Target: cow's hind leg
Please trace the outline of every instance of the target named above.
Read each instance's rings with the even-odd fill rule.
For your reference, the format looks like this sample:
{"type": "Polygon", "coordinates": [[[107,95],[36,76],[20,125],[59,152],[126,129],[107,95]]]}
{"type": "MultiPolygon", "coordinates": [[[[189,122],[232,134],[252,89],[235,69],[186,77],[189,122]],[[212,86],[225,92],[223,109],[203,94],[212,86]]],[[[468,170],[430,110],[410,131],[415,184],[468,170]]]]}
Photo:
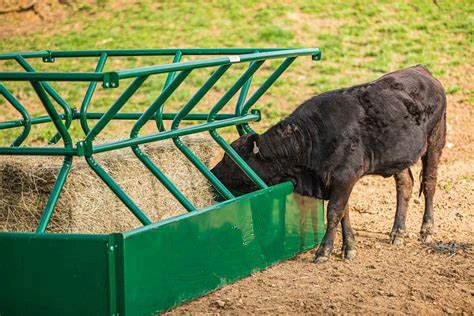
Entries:
{"type": "Polygon", "coordinates": [[[331,253],[332,253],[337,227],[343,218],[346,206],[355,181],[351,182],[345,181],[335,181],[333,184],[329,201],[327,208],[327,225],[326,232],[321,244],[315,254],[313,262],[322,262],[328,260],[331,253]]]}
{"type": "Polygon", "coordinates": [[[406,229],[405,225],[409,200],[411,196],[412,192],[413,184],[413,177],[409,168],[408,168],[394,175],[396,185],[397,197],[397,202],[396,213],[394,222],[392,230],[390,235],[392,244],[402,244],[406,229]]]}
{"type": "Polygon", "coordinates": [[[342,257],[349,260],[355,257],[356,253],[356,242],[353,230],[352,230],[349,217],[349,207],[347,202],[344,212],[344,215],[341,221],[342,233],[343,240],[342,253],[342,257]]]}
{"type": "Polygon", "coordinates": [[[430,242],[432,239],[432,235],[434,226],[433,207],[433,202],[437,181],[437,170],[442,151],[445,144],[445,133],[446,129],[445,122],[445,116],[443,119],[438,122],[428,139],[428,145],[426,154],[422,157],[422,174],[421,189],[423,192],[425,199],[425,209],[420,234],[420,238],[422,242],[430,242]]]}

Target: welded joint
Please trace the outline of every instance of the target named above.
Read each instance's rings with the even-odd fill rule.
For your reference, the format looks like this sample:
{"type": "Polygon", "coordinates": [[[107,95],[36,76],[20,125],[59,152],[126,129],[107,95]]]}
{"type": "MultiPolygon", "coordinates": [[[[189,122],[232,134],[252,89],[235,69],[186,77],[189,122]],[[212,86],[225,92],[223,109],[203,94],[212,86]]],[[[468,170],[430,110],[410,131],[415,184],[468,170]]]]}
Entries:
{"type": "Polygon", "coordinates": [[[46,63],[54,63],[55,61],[55,59],[52,55],[51,51],[48,50],[47,53],[49,55],[42,57],[42,61],[46,63]]]}
{"type": "Polygon", "coordinates": [[[114,72],[107,72],[105,73],[104,74],[104,79],[103,77],[102,87],[105,88],[115,88],[119,87],[119,77],[118,73],[114,72]]]}
{"type": "Polygon", "coordinates": [[[321,60],[322,56],[322,52],[320,51],[317,53],[312,55],[312,59],[313,61],[317,61],[321,60]]]}
{"type": "Polygon", "coordinates": [[[257,115],[257,120],[256,118],[255,122],[260,122],[261,120],[261,111],[257,109],[253,109],[249,112],[252,113],[250,114],[257,115]]]}
{"type": "Polygon", "coordinates": [[[77,145],[77,156],[84,156],[88,157],[92,156],[93,152],[93,148],[92,143],[93,142],[84,140],[82,141],[77,142],[76,147],[77,145]]]}

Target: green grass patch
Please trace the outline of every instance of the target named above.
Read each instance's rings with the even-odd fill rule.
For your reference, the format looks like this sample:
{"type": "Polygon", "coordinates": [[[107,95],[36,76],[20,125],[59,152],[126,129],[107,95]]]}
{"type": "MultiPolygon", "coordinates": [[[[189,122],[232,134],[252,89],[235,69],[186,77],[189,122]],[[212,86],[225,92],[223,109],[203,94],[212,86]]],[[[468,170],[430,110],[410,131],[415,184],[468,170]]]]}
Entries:
{"type": "MultiPolygon", "coordinates": [[[[391,1],[334,1],[330,2],[297,0],[290,3],[277,3],[267,0],[257,2],[248,0],[240,1],[185,2],[143,0],[117,3],[113,1],[101,0],[92,5],[80,2],[74,7],[75,13],[67,19],[59,21],[46,32],[34,32],[1,40],[0,47],[1,52],[52,49],[72,50],[90,49],[157,48],[180,47],[320,47],[323,51],[323,60],[315,63],[308,58],[297,61],[254,107],[261,109],[264,116],[261,127],[268,127],[268,121],[274,123],[290,112],[304,100],[317,93],[374,79],[385,72],[421,63],[427,65],[436,76],[444,75],[451,68],[472,64],[474,3],[470,1],[438,1],[439,7],[431,1],[416,0],[399,3],[391,1]]],[[[127,110],[141,111],[153,101],[161,90],[165,76],[158,76],[146,84],[127,106],[127,110]]],[[[177,111],[205,79],[209,72],[201,71],[192,75],[166,106],[167,111],[177,111]]],[[[37,62],[33,65],[41,70],[82,71],[93,71],[96,59],[59,61],[51,65],[37,62]]],[[[119,69],[170,62],[172,58],[147,58],[114,59],[107,63],[106,70],[119,69]]],[[[42,113],[35,96],[27,85],[7,83],[14,93],[35,113],[42,113]]],[[[75,108],[79,107],[86,86],[78,84],[58,84],[58,89],[75,108]]],[[[109,91],[98,88],[90,110],[105,110],[112,104],[120,90],[109,91]]],[[[223,78],[201,110],[206,111],[223,91],[233,83],[243,69],[241,68],[223,78]]],[[[255,77],[253,90],[261,83],[274,67],[274,62],[255,77]]],[[[53,132],[48,128],[43,130],[39,129],[33,141],[47,139],[53,132]]],[[[1,100],[0,119],[10,117],[13,113],[1,100]]],[[[448,95],[456,93],[462,88],[456,83],[446,83],[448,95]]],[[[16,64],[9,61],[0,64],[2,70],[20,70],[16,64]]],[[[13,134],[1,132],[3,143],[11,140],[13,134]]],[[[77,125],[72,132],[77,139],[82,136],[77,125]]],[[[236,103],[234,99],[228,109],[236,103]]],[[[468,100],[473,99],[471,92],[468,100]]]]}

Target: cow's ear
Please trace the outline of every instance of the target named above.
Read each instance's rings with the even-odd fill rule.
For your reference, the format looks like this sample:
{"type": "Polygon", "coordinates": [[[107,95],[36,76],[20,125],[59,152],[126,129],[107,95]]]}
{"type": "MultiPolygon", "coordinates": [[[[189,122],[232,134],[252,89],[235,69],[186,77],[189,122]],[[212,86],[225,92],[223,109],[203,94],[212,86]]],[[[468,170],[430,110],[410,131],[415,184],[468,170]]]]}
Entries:
{"type": "Polygon", "coordinates": [[[287,124],[283,124],[279,127],[277,131],[280,136],[283,137],[288,137],[295,133],[297,130],[298,132],[298,128],[295,124],[289,123],[287,124]]]}

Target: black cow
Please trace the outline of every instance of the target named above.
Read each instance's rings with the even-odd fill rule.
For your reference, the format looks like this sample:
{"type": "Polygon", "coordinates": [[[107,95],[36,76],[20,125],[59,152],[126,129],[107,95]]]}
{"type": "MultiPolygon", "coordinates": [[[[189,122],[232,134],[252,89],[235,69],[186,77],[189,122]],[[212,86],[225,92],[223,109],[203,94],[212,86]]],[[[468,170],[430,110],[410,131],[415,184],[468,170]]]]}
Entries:
{"type": "MultiPolygon", "coordinates": [[[[355,255],[355,240],[349,219],[348,200],[355,183],[364,175],[394,176],[397,190],[397,205],[395,219],[391,233],[391,243],[398,244],[403,241],[407,208],[413,185],[413,177],[409,168],[422,158],[421,189],[425,198],[425,209],[420,235],[422,242],[430,242],[433,230],[433,200],[437,179],[437,170],[442,150],[445,144],[446,122],[446,97],[442,86],[425,67],[419,65],[387,74],[372,82],[351,87],[327,92],[312,98],[303,103],[288,117],[262,134],[247,134],[233,142],[232,146],[266,183],[273,185],[284,181],[292,181],[298,194],[329,200],[327,208],[327,229],[323,240],[314,257],[315,262],[328,259],[332,251],[337,225],[341,222],[343,238],[343,257],[349,259],[355,255]]],[[[229,156],[225,156],[212,171],[227,187],[244,192],[257,189],[252,182],[243,174],[229,156]]]]}

